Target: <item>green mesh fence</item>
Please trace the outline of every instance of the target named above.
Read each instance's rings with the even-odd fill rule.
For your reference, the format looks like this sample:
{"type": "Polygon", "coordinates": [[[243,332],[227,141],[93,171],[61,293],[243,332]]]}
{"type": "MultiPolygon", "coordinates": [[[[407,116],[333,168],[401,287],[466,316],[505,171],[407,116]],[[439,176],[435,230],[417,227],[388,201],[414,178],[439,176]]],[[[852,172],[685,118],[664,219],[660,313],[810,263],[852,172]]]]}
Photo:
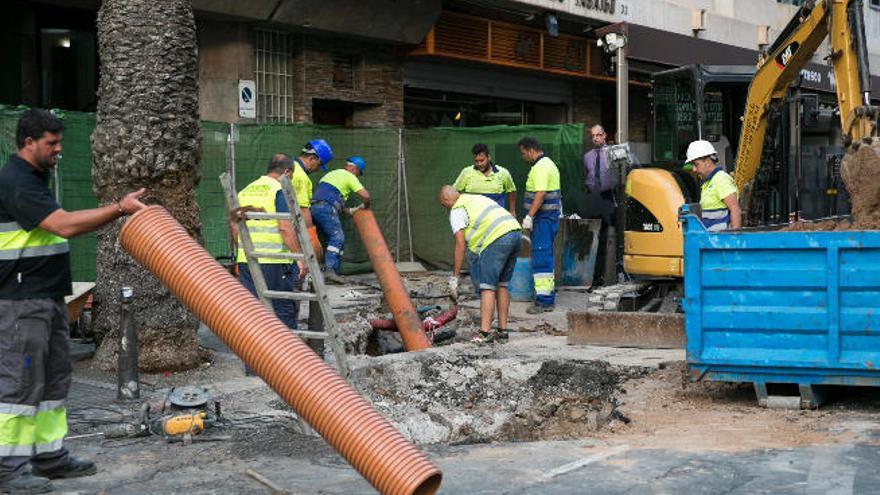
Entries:
{"type": "MultiPolygon", "coordinates": [[[[544,144],[546,154],[555,160],[562,174],[565,211],[576,211],[581,197],[582,170],[581,159],[583,128],[580,124],[552,126],[498,126],[482,128],[442,128],[426,130],[407,130],[402,133],[411,218],[413,245],[409,247],[403,197],[399,197],[399,131],[395,129],[348,129],[306,125],[234,125],[234,172],[238,190],[265,173],[266,164],[274,153],[297,154],[306,141],[321,136],[332,145],[335,157],[330,168],[342,167],[345,157],[355,154],[363,156],[368,164],[362,182],[371,193],[373,209],[392,254],[399,252],[401,260],[408,260],[411,248],[416,258],[438,267],[448,267],[451,262],[452,240],[445,211],[436,203],[435,196],[440,185],[451,183],[462,168],[472,163],[471,146],[481,141],[488,145],[495,161],[511,171],[521,194],[529,168],[520,160],[517,141],[524,136],[534,136],[544,144]]],[[[197,194],[206,249],[216,258],[231,256],[227,231],[225,199],[218,179],[233,163],[227,156],[229,123],[202,122],[202,179],[197,194]]],[[[72,210],[95,207],[97,203],[92,191],[89,139],[95,124],[94,114],[63,112],[65,127],[62,158],[58,167],[60,204],[66,209],[72,210]]],[[[95,280],[95,235],[85,235],[71,241],[71,261],[74,280],[95,280]]],[[[349,217],[341,219],[347,237],[342,273],[369,271],[368,259],[349,217]]],[[[0,159],[3,163],[15,151],[14,132],[19,112],[0,108],[0,159]]],[[[316,184],[321,173],[311,176],[316,184]]]]}
{"type": "Polygon", "coordinates": [[[416,257],[437,267],[450,267],[453,244],[447,213],[435,200],[440,185],[452,183],[464,167],[472,165],[473,159],[470,151],[473,144],[480,142],[488,145],[494,162],[510,170],[517,187],[518,216],[522,215],[522,195],[529,168],[521,159],[517,143],[522,137],[533,136],[542,143],[545,154],[555,161],[560,170],[564,211],[576,211],[577,203],[582,196],[583,170],[581,158],[583,134],[583,124],[545,126],[497,126],[477,128],[438,128],[426,130],[410,130],[406,132],[405,149],[407,177],[410,198],[414,245],[416,257]]]}
{"type": "Polygon", "coordinates": [[[197,192],[197,200],[200,208],[201,230],[203,236],[205,248],[214,256],[219,258],[232,256],[228,233],[228,226],[226,218],[226,203],[224,194],[218,178],[222,174],[227,171],[227,153],[228,123],[202,122],[202,158],[200,172],[202,177],[197,192]]]}
{"type": "MultiPolygon", "coordinates": [[[[66,210],[76,210],[97,207],[97,201],[92,191],[90,144],[90,135],[95,126],[95,115],[91,113],[67,112],[59,113],[65,125],[63,147],[56,171],[56,175],[51,184],[53,191],[57,191],[59,202],[66,210]]],[[[95,277],[95,234],[86,234],[70,240],[70,255],[72,275],[76,281],[93,281],[95,277]]],[[[0,110],[0,162],[5,163],[9,156],[16,152],[15,139],[15,130],[20,111],[16,110],[0,110]]]]}
{"type": "MultiPolygon", "coordinates": [[[[335,158],[330,164],[331,169],[343,166],[346,156],[361,155],[366,161],[366,172],[361,181],[373,199],[372,207],[389,246],[395,246],[398,145],[398,131],[394,129],[347,129],[306,125],[236,125],[235,154],[235,169],[236,185],[239,190],[265,173],[267,164],[273,154],[280,153],[297,156],[305,143],[319,136],[331,143],[335,158]]],[[[342,273],[351,273],[369,269],[368,258],[349,218],[343,216],[342,221],[346,237],[345,251],[342,273]]],[[[203,182],[216,182],[216,178],[204,173],[203,182]]],[[[311,176],[316,185],[323,173],[316,173],[311,176]]]]}

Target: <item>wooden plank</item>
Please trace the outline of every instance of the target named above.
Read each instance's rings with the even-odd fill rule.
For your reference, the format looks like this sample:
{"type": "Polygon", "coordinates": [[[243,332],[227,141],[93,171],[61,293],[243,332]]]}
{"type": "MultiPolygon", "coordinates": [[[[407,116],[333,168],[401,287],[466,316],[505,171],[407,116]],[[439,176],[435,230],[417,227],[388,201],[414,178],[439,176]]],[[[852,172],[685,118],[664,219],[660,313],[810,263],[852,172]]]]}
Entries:
{"type": "Polygon", "coordinates": [[[567,312],[569,330],[567,340],[568,345],[596,345],[616,347],[655,348],[684,348],[686,342],[684,328],[684,315],[676,313],[669,314],[629,312],[574,312],[567,312]]]}

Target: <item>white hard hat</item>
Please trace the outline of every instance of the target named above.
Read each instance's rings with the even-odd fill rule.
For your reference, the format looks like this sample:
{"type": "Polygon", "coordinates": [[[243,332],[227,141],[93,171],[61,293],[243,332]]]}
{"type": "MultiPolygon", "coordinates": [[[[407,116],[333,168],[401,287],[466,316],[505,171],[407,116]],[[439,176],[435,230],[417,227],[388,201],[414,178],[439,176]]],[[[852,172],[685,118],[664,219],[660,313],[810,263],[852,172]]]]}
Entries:
{"type": "Polygon", "coordinates": [[[712,144],[705,140],[698,140],[690,143],[686,153],[686,163],[691,163],[697,159],[717,155],[717,152],[712,144]]]}

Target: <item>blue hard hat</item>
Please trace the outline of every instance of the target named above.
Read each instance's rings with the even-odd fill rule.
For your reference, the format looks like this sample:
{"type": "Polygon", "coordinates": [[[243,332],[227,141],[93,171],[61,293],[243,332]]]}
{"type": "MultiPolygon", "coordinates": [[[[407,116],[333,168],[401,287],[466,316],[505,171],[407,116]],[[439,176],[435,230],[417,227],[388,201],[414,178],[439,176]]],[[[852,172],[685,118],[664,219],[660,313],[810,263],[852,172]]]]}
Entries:
{"type": "Polygon", "coordinates": [[[351,156],[346,159],[347,162],[352,164],[357,167],[361,174],[363,174],[365,170],[365,162],[363,158],[359,156],[355,155],[356,156],[351,156]]]}
{"type": "Polygon", "coordinates": [[[326,165],[333,159],[332,149],[326,141],[322,139],[315,139],[308,142],[303,150],[304,153],[315,154],[321,163],[321,170],[325,170],[327,169],[326,165]]]}

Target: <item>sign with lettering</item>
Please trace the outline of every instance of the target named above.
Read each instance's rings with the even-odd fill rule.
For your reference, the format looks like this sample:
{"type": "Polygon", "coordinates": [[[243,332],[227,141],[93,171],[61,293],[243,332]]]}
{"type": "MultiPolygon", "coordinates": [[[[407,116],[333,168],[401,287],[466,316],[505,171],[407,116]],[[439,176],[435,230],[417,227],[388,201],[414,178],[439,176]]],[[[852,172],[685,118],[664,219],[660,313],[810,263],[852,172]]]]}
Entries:
{"type": "Polygon", "coordinates": [[[611,15],[617,13],[616,5],[617,1],[615,0],[575,0],[575,6],[588,10],[592,10],[611,15]]]}
{"type": "Polygon", "coordinates": [[[247,118],[251,119],[256,118],[256,93],[255,82],[252,80],[239,80],[238,90],[239,116],[242,118],[247,118]]]}

